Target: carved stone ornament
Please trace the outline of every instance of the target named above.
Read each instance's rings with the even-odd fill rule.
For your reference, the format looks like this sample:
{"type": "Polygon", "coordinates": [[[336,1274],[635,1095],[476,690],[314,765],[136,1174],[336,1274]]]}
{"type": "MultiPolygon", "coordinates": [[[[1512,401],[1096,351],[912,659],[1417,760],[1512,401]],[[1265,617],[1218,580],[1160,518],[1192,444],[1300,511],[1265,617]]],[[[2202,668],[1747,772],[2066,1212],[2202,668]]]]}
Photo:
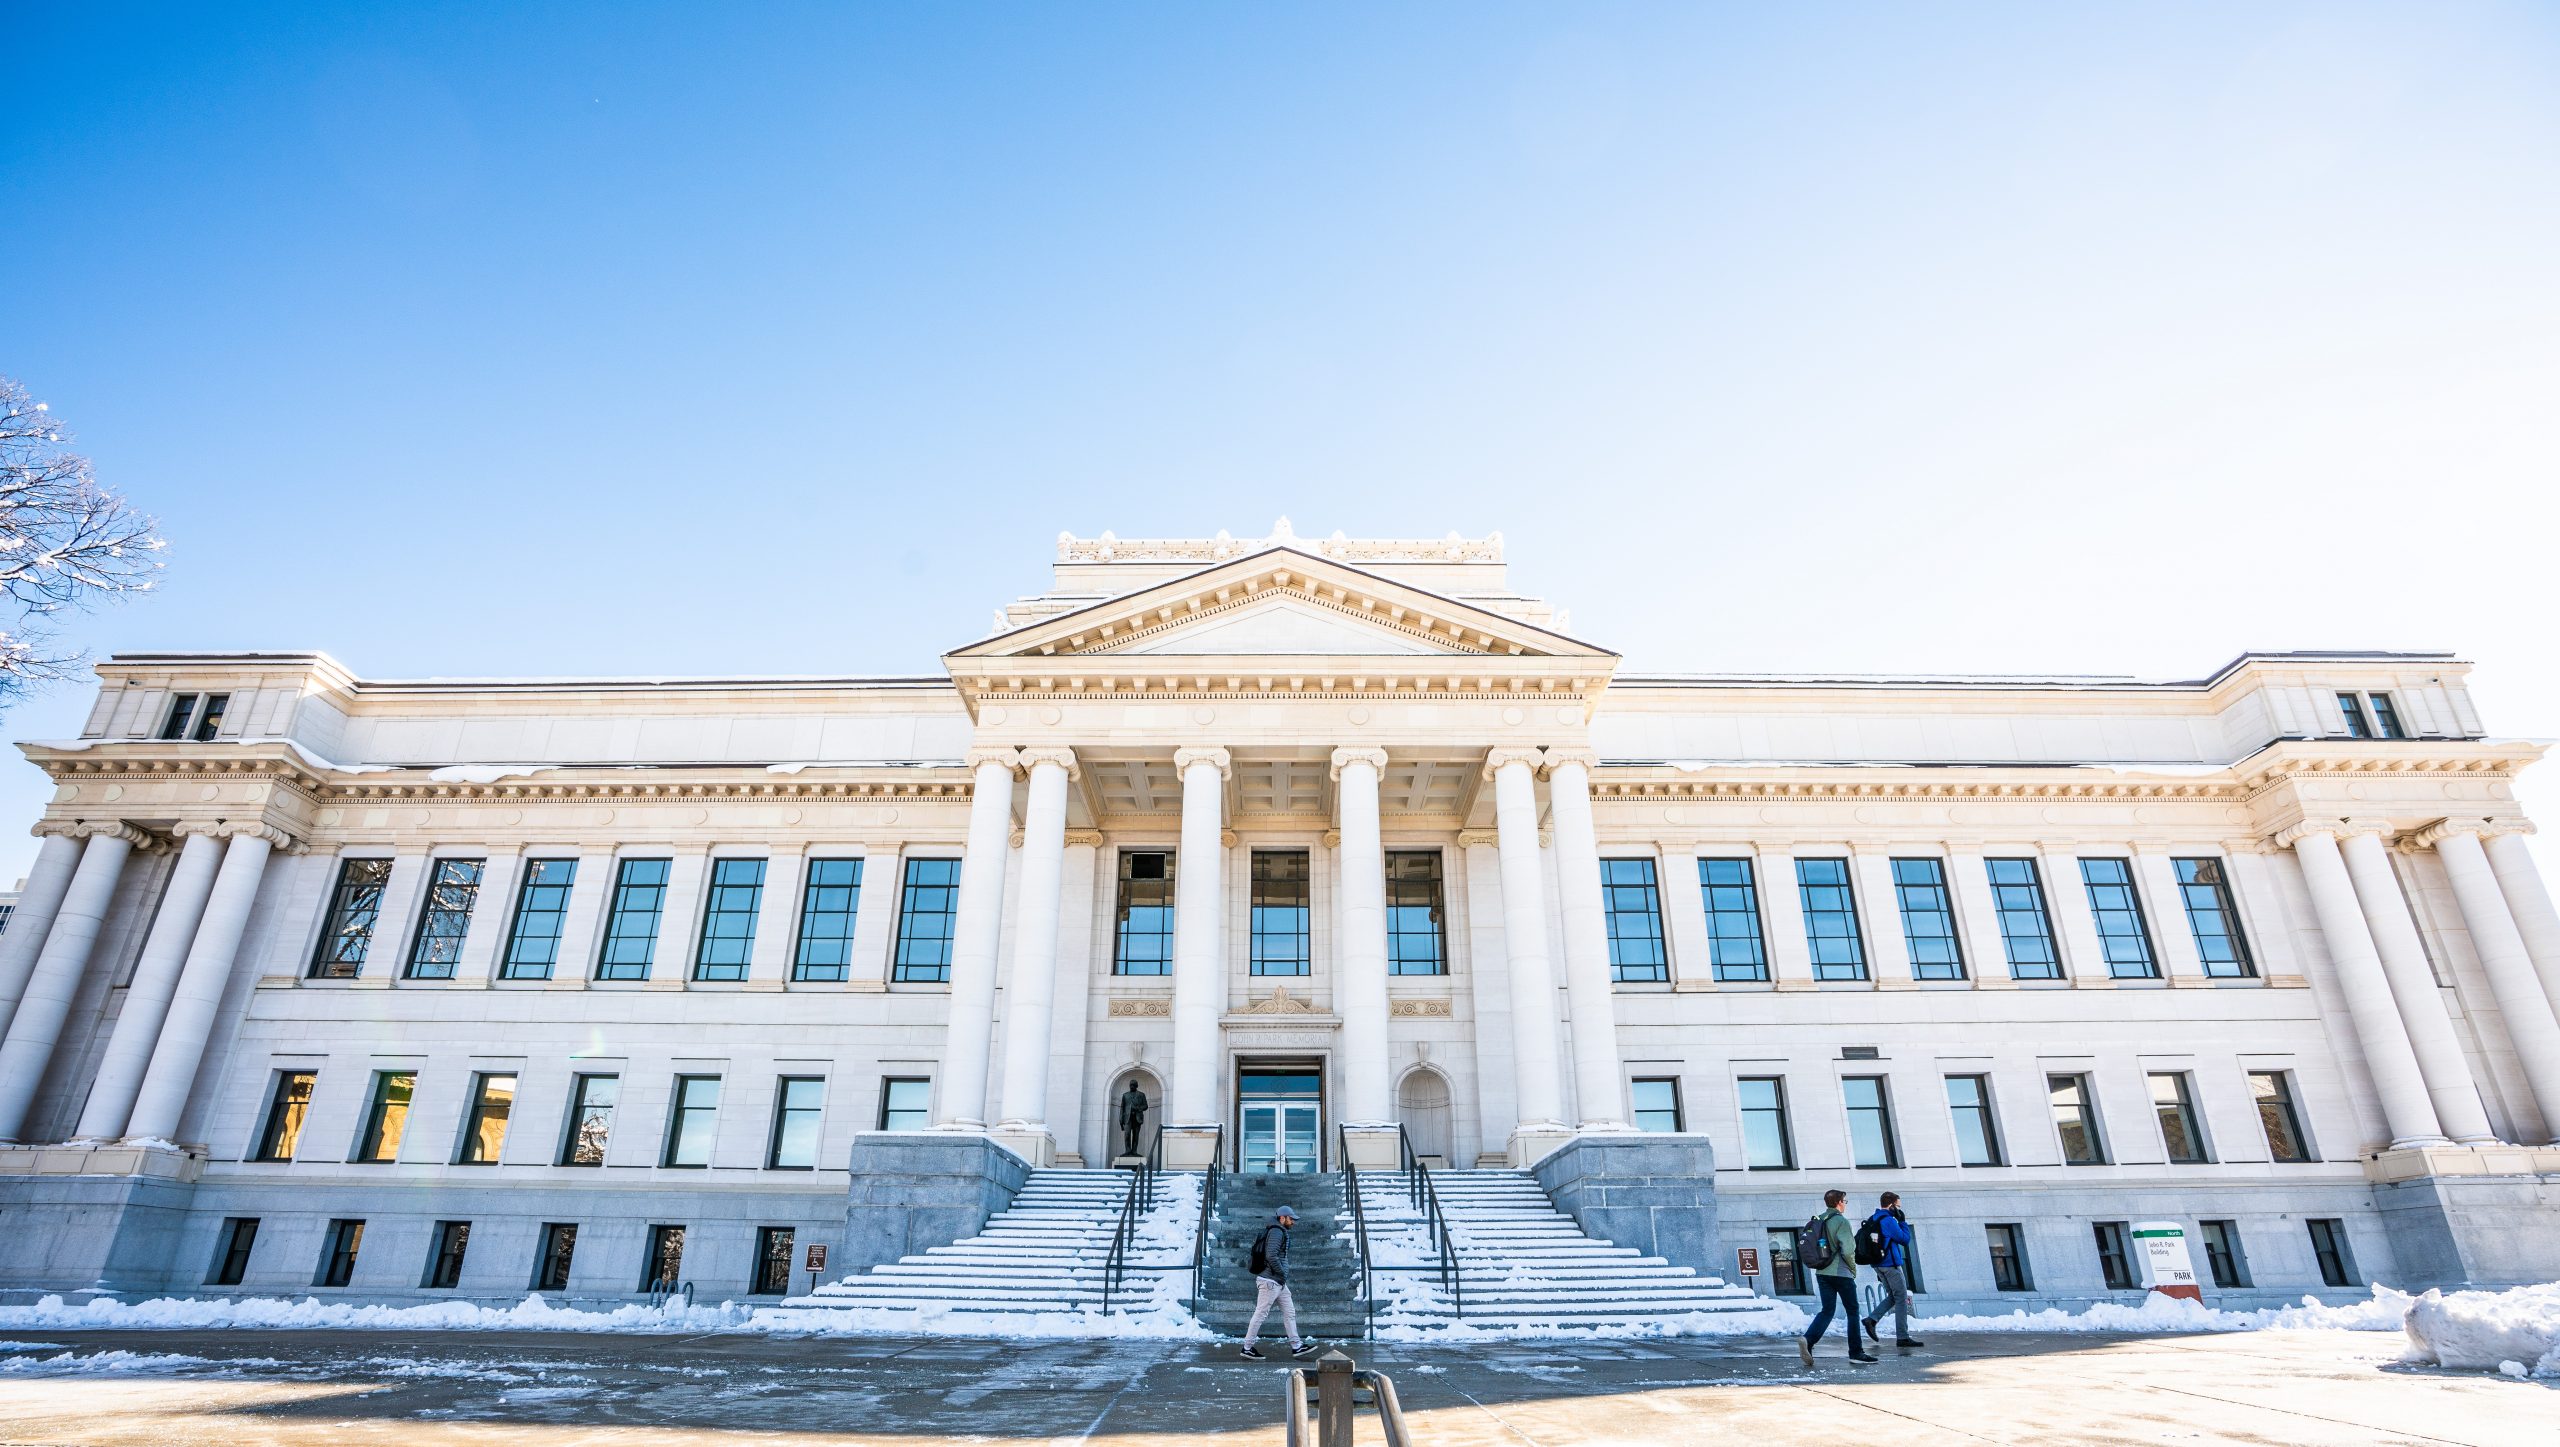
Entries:
{"type": "Polygon", "coordinates": [[[1314,1015],[1322,1013],[1309,1003],[1292,996],[1285,985],[1276,985],[1271,997],[1251,1002],[1238,1013],[1250,1015],[1314,1015]]]}
{"type": "Polygon", "coordinates": [[[1174,765],[1177,775],[1186,775],[1194,764],[1206,763],[1215,766],[1222,780],[1232,776],[1232,760],[1228,749],[1221,746],[1195,746],[1176,748],[1174,756],[1174,765]]]}
{"type": "Polygon", "coordinates": [[[1008,746],[976,746],[969,749],[964,757],[965,764],[974,773],[978,768],[990,764],[999,765],[1018,775],[1020,771],[1020,749],[1008,746]]]}
{"type": "Polygon", "coordinates": [[[1064,746],[1039,746],[1023,748],[1020,752],[1020,766],[1026,774],[1041,764],[1056,764],[1065,770],[1070,781],[1080,778],[1080,767],[1072,749],[1064,746]]]}
{"type": "Polygon", "coordinates": [[[1397,1018],[1448,1018],[1452,1016],[1452,1001],[1447,998],[1408,998],[1391,1000],[1390,1015],[1397,1018]]]}
{"type": "Polygon", "coordinates": [[[1330,757],[1330,777],[1338,782],[1346,766],[1355,763],[1365,763],[1382,774],[1388,762],[1387,752],[1383,748],[1343,746],[1335,748],[1330,757]]]}
{"type": "Polygon", "coordinates": [[[1578,748],[1558,746],[1549,748],[1544,751],[1543,763],[1550,776],[1555,769],[1568,765],[1580,765],[1586,777],[1597,768],[1599,760],[1595,751],[1588,748],[1578,748]]]}
{"type": "Polygon", "coordinates": [[[1524,765],[1535,772],[1543,762],[1543,754],[1539,749],[1531,747],[1498,747],[1488,750],[1483,766],[1483,778],[1489,781],[1494,779],[1501,769],[1514,763],[1524,765]]]}
{"type": "Polygon", "coordinates": [[[1172,1001],[1162,998],[1134,997],[1111,999],[1107,1012],[1110,1018],[1169,1018],[1172,1012],[1172,1001]]]}

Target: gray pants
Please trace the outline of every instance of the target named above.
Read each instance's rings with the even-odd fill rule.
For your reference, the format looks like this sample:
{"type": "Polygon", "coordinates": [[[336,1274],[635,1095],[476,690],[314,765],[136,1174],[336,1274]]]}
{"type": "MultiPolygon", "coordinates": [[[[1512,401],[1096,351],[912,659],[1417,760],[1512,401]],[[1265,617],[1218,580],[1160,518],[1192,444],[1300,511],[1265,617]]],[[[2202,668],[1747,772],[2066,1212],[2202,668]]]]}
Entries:
{"type": "Polygon", "coordinates": [[[1911,1340],[1910,1319],[1910,1301],[1905,1271],[1900,1267],[1879,1265],[1872,1268],[1886,1297],[1865,1324],[1870,1336],[1878,1336],[1877,1325],[1888,1309],[1894,1313],[1897,1341],[1911,1340]]]}
{"type": "Polygon", "coordinates": [[[1294,1352],[1301,1344],[1294,1313],[1294,1301],[1287,1286],[1268,1277],[1257,1276],[1257,1300],[1245,1336],[1246,1345],[1251,1346],[1257,1341],[1264,1321],[1275,1303],[1279,1306],[1289,1345],[1294,1352]]]}

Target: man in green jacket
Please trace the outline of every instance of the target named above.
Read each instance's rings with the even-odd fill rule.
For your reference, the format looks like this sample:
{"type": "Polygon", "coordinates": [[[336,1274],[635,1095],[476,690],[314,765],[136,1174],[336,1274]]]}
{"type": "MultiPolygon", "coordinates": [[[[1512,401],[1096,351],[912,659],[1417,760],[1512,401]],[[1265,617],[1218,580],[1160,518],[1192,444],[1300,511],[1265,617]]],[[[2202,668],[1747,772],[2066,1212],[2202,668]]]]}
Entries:
{"type": "Polygon", "coordinates": [[[1820,1308],[1798,1344],[1803,1365],[1813,1366],[1815,1345],[1823,1337],[1836,1311],[1840,1314],[1848,1340],[1849,1360],[1864,1364],[1878,1360],[1861,1346],[1861,1319],[1855,1296],[1856,1275],[1854,1230],[1840,1209],[1846,1197],[1845,1190],[1831,1189],[1823,1197],[1824,1211],[1815,1219],[1830,1247],[1828,1260],[1815,1267],[1815,1282],[1820,1294],[1820,1308]]]}

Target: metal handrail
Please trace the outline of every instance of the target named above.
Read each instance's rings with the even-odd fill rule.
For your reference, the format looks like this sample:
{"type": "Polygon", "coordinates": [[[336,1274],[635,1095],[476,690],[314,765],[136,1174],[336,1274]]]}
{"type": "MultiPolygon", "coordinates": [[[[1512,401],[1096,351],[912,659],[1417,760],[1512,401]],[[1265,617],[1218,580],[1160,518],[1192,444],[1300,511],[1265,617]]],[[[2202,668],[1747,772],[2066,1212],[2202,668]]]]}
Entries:
{"type": "Polygon", "coordinates": [[[1144,1167],[1133,1173],[1126,1189],[1118,1221],[1103,1269],[1104,1285],[1102,1308],[1106,1315],[1113,1311],[1115,1294],[1128,1269],[1127,1255],[1135,1233],[1135,1225],[1140,1207],[1141,1186],[1145,1175],[1144,1167]]]}
{"type": "Polygon", "coordinates": [[[1211,1148],[1203,1181],[1201,1209],[1196,1230],[1192,1266],[1192,1298],[1195,1308],[1204,1300],[1204,1277],[1207,1260],[1210,1228],[1217,1198],[1223,1151],[1223,1122],[1211,1126],[1211,1148]]]}
{"type": "MultiPolygon", "coordinates": [[[[1402,1415],[1399,1397],[1388,1374],[1374,1370],[1356,1369],[1346,1374],[1353,1390],[1349,1407],[1357,1408],[1359,1387],[1369,1388],[1371,1404],[1377,1408],[1387,1447],[1411,1447],[1412,1439],[1402,1415]]],[[[1321,1393],[1324,1373],[1294,1367],[1284,1375],[1286,1447],[1319,1447],[1308,1421],[1308,1399],[1311,1387],[1321,1393]]],[[[1347,1427],[1349,1411],[1340,1414],[1347,1427]]]]}
{"type": "Polygon", "coordinates": [[[1407,1170],[1411,1201],[1417,1211],[1426,1213],[1432,1242],[1439,1266],[1441,1283],[1452,1304],[1453,1315],[1462,1318],[1464,1313],[1462,1273],[1455,1248],[1453,1234],[1439,1200],[1424,1157],[1414,1149],[1404,1124],[1399,1122],[1397,1126],[1402,1161],[1407,1170]]]}
{"type": "Polygon", "coordinates": [[[1337,1126],[1337,1147],[1344,1169],[1346,1194],[1351,1205],[1355,1226],[1355,1246],[1359,1267],[1359,1295],[1363,1304],[1368,1333],[1374,1334],[1375,1303],[1371,1269],[1371,1255],[1360,1188],[1358,1169],[1348,1145],[1347,1127],[1337,1126]]]}

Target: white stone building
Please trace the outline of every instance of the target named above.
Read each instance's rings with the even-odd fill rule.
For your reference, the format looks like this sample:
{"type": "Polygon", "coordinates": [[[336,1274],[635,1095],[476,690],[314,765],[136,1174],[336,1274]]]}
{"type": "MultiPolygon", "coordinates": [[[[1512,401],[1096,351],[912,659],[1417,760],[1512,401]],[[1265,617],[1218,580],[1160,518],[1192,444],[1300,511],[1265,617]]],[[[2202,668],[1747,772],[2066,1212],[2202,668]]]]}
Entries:
{"type": "Polygon", "coordinates": [[[1036,1164],[1107,1165],[1115,1101],[1136,1081],[1173,1165],[1334,1170],[1342,1151],[1393,1159],[1392,1124],[1448,1165],[1525,1164],[1655,1130],[1690,1141],[1703,1213],[1635,1229],[1672,1257],[1721,1266],[1808,1215],[1824,1186],[1904,1192],[1920,1230],[1923,1286],[1941,1304],[2080,1302],[2132,1286],[2127,1223],[2177,1219],[2207,1248],[2208,1296],[2243,1304],[2326,1289],[2560,1277],[2560,923],[2526,852],[2510,780],[2542,747],[2490,735],[2448,654],[2248,654],[2201,679],[1736,677],[1634,671],[1508,582],[1498,539],[1300,541],[1061,539],[1053,579],[929,677],[374,681],[316,654],[118,655],[79,739],[20,747],[59,784],[0,962],[0,1288],[622,1297],[673,1268],[713,1297],[772,1287],[770,1261],[833,1244],[839,1273],[972,1223],[865,1198],[857,1135],[920,1130],[1036,1164]]]}

